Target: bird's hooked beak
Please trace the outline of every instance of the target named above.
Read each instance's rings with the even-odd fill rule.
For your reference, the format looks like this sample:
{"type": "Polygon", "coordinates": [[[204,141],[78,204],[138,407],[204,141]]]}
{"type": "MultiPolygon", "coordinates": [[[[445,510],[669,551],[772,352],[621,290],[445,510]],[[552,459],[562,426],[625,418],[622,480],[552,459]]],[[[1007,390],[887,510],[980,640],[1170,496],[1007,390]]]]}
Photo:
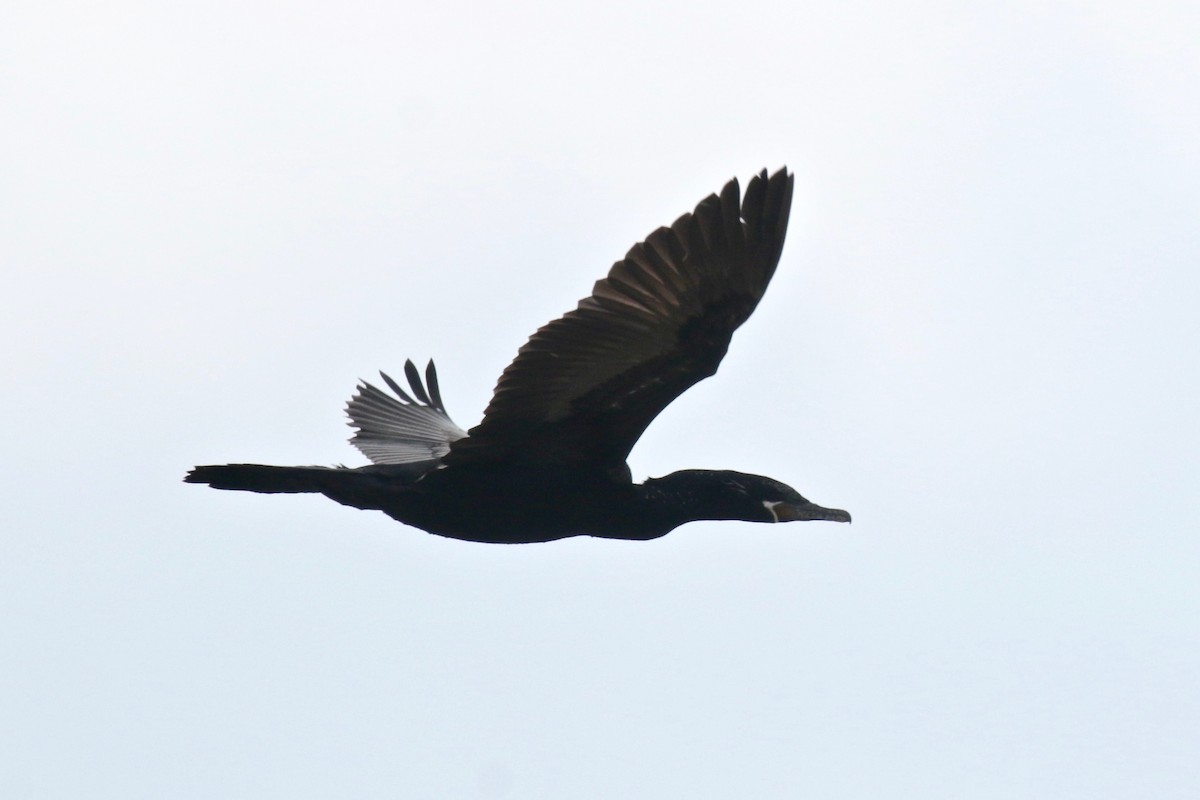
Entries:
{"type": "Polygon", "coordinates": [[[764,504],[778,522],[820,520],[851,523],[851,516],[846,510],[825,508],[810,502],[806,501],[800,503],[782,502],[764,504]]]}

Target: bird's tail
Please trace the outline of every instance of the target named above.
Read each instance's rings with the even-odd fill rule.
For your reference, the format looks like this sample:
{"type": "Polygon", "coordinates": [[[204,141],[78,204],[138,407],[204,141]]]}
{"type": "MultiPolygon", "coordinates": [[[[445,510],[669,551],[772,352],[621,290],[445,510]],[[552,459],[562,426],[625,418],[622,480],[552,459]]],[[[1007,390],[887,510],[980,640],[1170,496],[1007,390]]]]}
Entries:
{"type": "Polygon", "coordinates": [[[294,467],[245,464],[195,466],[184,478],[184,482],[205,484],[218,489],[249,491],[261,493],[319,493],[342,504],[362,509],[381,509],[384,504],[395,505],[404,489],[437,465],[435,461],[390,465],[370,465],[356,468],[307,466],[294,467]]]}
{"type": "Polygon", "coordinates": [[[184,478],[184,482],[206,484],[218,489],[251,491],[262,493],[322,493],[337,473],[346,471],[323,467],[290,467],[249,464],[196,466],[184,478]]]}

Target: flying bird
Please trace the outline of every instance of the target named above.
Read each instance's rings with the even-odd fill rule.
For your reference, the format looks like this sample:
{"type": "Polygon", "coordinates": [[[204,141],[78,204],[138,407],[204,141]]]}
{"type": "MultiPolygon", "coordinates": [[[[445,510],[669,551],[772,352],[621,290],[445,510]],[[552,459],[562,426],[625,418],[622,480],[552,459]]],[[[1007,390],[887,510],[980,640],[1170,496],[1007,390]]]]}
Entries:
{"type": "Polygon", "coordinates": [[[467,432],[451,421],[443,402],[432,360],[422,376],[411,360],[404,365],[409,391],[381,371],[380,376],[393,394],[362,381],[346,409],[355,433],[351,441],[373,464],[357,468],[234,464],[195,467],[184,480],[223,489],[270,493],[319,493],[344,505],[380,511],[401,522],[447,537],[488,543],[534,543],[580,535],[649,541],[693,520],[731,520],[772,523],[806,520],[851,521],[847,511],[820,507],[776,479],[733,471],[687,469],[634,484],[625,459],[646,428],[672,401],[698,381],[715,374],[734,333],[758,305],[778,264],[786,235],[794,177],[783,168],[769,177],[765,169],[750,181],[743,198],[736,178],[667,227],[659,228],[629,251],[573,310],[535,332],[501,376],[481,422],[467,432]]]}

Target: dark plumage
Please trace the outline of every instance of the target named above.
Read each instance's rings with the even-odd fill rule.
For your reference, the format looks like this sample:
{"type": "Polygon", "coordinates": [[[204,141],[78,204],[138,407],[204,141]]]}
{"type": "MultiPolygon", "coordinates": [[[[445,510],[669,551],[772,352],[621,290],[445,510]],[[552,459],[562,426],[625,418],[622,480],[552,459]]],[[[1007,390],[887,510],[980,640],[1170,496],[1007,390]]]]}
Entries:
{"type": "Polygon", "coordinates": [[[766,170],[752,179],[742,199],[736,179],[667,228],[660,228],[630,250],[571,312],[536,331],[504,372],[481,422],[467,433],[452,422],[445,410],[432,361],[423,379],[411,360],[404,366],[411,395],[387,375],[380,375],[396,397],[363,382],[346,408],[356,432],[351,441],[374,463],[361,468],[285,467],[244,464],[195,467],[184,480],[220,488],[270,493],[320,493],[347,506],[380,510],[397,520],[440,535],[472,541],[507,543],[541,542],[577,535],[650,540],[694,520],[792,521],[817,519],[850,522],[848,512],[817,506],[786,485],[769,478],[729,471],[685,470],[634,485],[625,459],[650,422],[688,387],[715,373],[734,332],[750,315],[765,292],[780,257],[788,224],[793,178],[783,169],[768,178],[766,170]]]}

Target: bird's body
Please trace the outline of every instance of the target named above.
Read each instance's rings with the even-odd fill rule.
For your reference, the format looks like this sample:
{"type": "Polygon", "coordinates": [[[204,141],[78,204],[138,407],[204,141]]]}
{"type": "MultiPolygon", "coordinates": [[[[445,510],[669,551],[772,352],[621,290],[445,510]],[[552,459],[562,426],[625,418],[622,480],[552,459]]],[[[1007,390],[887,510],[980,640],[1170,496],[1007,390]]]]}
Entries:
{"type": "Polygon", "coordinates": [[[384,380],[400,399],[364,383],[348,405],[355,445],[375,463],[361,468],[287,467],[241,464],[196,467],[185,480],[219,488],[271,493],[316,492],[353,507],[380,510],[399,521],[443,536],[481,542],[510,543],[544,542],[576,535],[626,539],[654,539],[689,521],[730,519],[769,522],[815,519],[850,521],[849,513],[812,504],[788,486],[768,478],[729,471],[685,470],[635,485],[625,459],[648,424],[679,394],[717,369],[734,331],[754,310],[773,273],[783,246],[793,180],[783,169],[768,178],[765,171],[753,179],[742,202],[736,181],[630,251],[573,311],[537,331],[502,375],[482,422],[467,433],[452,422],[445,410],[432,361],[423,380],[411,361],[405,366],[412,397],[386,375],[384,380]]]}

